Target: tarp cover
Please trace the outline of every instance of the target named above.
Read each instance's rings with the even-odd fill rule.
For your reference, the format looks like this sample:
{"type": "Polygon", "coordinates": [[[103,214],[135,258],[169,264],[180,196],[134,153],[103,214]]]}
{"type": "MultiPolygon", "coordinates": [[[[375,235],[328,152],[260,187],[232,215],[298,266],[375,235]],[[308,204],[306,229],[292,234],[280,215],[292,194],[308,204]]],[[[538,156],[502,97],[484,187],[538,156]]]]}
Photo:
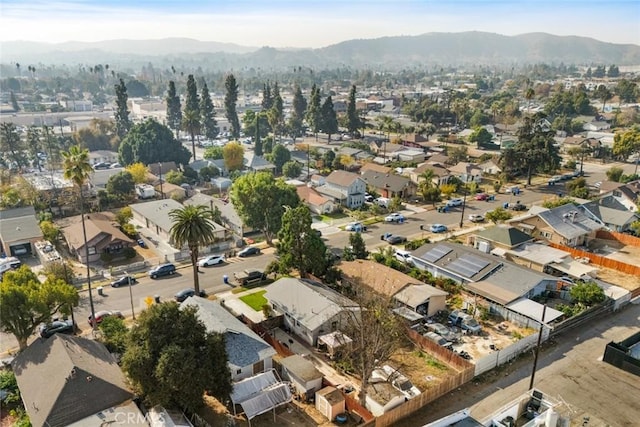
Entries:
{"type": "Polygon", "coordinates": [[[241,405],[248,419],[251,419],[259,415],[269,411],[281,405],[291,401],[292,396],[290,390],[289,385],[285,383],[279,383],[268,388],[241,403],[241,405]]]}

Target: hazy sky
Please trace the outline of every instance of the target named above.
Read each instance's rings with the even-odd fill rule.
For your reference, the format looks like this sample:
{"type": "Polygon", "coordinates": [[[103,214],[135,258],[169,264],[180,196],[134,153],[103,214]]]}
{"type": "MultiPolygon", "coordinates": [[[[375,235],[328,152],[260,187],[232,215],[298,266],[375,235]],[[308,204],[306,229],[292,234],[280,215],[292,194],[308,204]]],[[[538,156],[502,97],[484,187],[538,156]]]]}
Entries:
{"type": "Polygon", "coordinates": [[[319,47],[354,38],[372,38],[397,35],[414,35],[430,32],[455,32],[476,30],[511,35],[533,32],[586,36],[609,42],[640,44],[640,0],[360,0],[113,0],[0,0],[0,41],[27,40],[50,42],[77,41],[95,41],[121,38],[138,39],[155,39],[169,37],[186,37],[210,41],[230,42],[250,46],[297,47],[319,47]]]}

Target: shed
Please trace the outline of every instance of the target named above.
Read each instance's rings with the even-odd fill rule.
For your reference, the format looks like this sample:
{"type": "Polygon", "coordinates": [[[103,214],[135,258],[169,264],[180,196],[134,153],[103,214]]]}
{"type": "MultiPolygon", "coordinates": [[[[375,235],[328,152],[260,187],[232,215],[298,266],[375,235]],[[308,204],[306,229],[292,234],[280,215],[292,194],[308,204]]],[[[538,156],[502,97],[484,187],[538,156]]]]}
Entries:
{"type": "Polygon", "coordinates": [[[346,405],[345,403],[345,399],[341,391],[332,386],[328,386],[316,392],[315,399],[315,406],[317,410],[331,421],[332,421],[339,415],[345,412],[346,405]]]}
{"type": "Polygon", "coordinates": [[[389,382],[383,381],[372,383],[368,385],[366,400],[366,407],[374,416],[378,417],[405,402],[405,396],[389,382]]]}
{"type": "Polygon", "coordinates": [[[294,386],[297,394],[305,397],[309,400],[316,395],[314,393],[322,388],[322,382],[323,374],[316,368],[312,362],[297,354],[283,359],[281,362],[283,379],[288,379],[294,386]]]}

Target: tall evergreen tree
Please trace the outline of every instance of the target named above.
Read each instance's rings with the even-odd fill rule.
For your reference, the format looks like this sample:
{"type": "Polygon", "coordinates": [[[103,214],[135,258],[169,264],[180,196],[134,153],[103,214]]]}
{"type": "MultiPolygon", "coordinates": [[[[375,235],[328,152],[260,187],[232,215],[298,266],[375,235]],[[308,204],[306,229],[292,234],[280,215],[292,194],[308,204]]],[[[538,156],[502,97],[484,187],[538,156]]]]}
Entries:
{"type": "Polygon", "coordinates": [[[238,96],[238,86],[235,78],[233,74],[228,74],[225,80],[225,86],[226,92],[224,101],[225,109],[225,115],[231,126],[231,133],[233,138],[238,138],[240,133],[240,125],[236,107],[238,96]]]}
{"type": "Polygon", "coordinates": [[[260,132],[260,114],[261,116],[260,112],[256,117],[255,122],[255,133],[254,152],[256,156],[262,156],[263,154],[263,149],[260,132]]]}
{"type": "Polygon", "coordinates": [[[175,81],[169,81],[169,85],[166,99],[167,111],[167,123],[170,128],[176,132],[176,138],[180,137],[179,136],[179,130],[181,129],[182,117],[181,104],[180,99],[176,92],[175,81]]]}
{"type": "MultiPolygon", "coordinates": [[[[283,101],[278,91],[274,97],[273,104],[271,108],[268,112],[268,120],[275,137],[277,137],[281,134],[284,117],[283,101]]],[[[277,90],[277,85],[275,87],[277,90]]]]}
{"type": "Polygon", "coordinates": [[[315,84],[312,86],[311,93],[308,108],[306,112],[306,119],[312,131],[315,135],[317,141],[317,135],[320,130],[321,122],[321,109],[320,90],[315,84]]]}
{"type": "Polygon", "coordinates": [[[347,128],[350,134],[353,135],[357,132],[360,127],[360,118],[357,111],[356,104],[356,86],[352,85],[349,95],[348,99],[347,110],[347,128]]]}
{"type": "Polygon", "coordinates": [[[338,123],[336,114],[332,100],[332,96],[328,96],[322,106],[321,113],[321,127],[323,131],[328,135],[328,142],[332,141],[331,140],[331,135],[336,134],[338,130],[338,123]]]}
{"type": "Polygon", "coordinates": [[[262,110],[268,110],[272,107],[273,103],[273,96],[272,98],[270,83],[267,81],[263,86],[263,94],[261,106],[262,106],[262,110]]]}
{"type": "Polygon", "coordinates": [[[292,103],[293,110],[288,123],[289,133],[294,139],[302,135],[303,129],[303,121],[307,106],[306,99],[303,97],[301,89],[299,85],[296,85],[294,91],[294,95],[292,103]]]}
{"type": "Polygon", "coordinates": [[[193,75],[189,75],[187,82],[187,89],[184,112],[183,113],[182,125],[183,129],[189,132],[192,145],[192,152],[193,160],[196,161],[195,141],[195,137],[201,133],[202,126],[199,97],[198,96],[196,83],[193,75]]]}
{"type": "Polygon", "coordinates": [[[129,112],[127,104],[128,98],[126,86],[123,79],[119,79],[119,84],[115,84],[116,100],[116,110],[115,114],[116,132],[121,140],[125,137],[131,127],[131,122],[129,118],[129,112]]]}
{"type": "Polygon", "coordinates": [[[204,134],[207,139],[213,139],[217,137],[219,131],[215,117],[215,110],[206,82],[204,82],[202,89],[200,103],[200,108],[202,128],[202,134],[204,134]]]}

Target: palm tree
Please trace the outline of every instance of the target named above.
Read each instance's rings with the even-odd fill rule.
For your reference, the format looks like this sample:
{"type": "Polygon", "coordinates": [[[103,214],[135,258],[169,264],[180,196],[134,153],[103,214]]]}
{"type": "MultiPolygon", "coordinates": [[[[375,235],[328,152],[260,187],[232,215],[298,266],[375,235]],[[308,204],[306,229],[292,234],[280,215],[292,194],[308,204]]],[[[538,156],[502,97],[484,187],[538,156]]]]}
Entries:
{"type": "Polygon", "coordinates": [[[199,256],[199,248],[214,243],[216,239],[214,233],[215,227],[213,221],[212,211],[205,206],[201,205],[196,206],[190,205],[178,209],[174,209],[169,212],[169,216],[173,222],[170,232],[171,238],[177,248],[187,245],[189,249],[192,264],[194,279],[194,288],[197,295],[201,294],[200,293],[197,261],[199,256]]]}
{"type": "MultiPolygon", "coordinates": [[[[89,153],[87,149],[83,149],[78,145],[70,147],[69,152],[62,152],[63,162],[64,178],[69,180],[79,189],[80,197],[80,206],[83,237],[85,252],[88,290],[91,316],[95,320],[95,312],[92,294],[91,281],[91,275],[89,263],[89,250],[85,223],[84,210],[84,197],[82,197],[83,188],[93,170],[89,161],[89,153]]],[[[95,330],[97,324],[92,321],[91,327],[95,330]]]]}

